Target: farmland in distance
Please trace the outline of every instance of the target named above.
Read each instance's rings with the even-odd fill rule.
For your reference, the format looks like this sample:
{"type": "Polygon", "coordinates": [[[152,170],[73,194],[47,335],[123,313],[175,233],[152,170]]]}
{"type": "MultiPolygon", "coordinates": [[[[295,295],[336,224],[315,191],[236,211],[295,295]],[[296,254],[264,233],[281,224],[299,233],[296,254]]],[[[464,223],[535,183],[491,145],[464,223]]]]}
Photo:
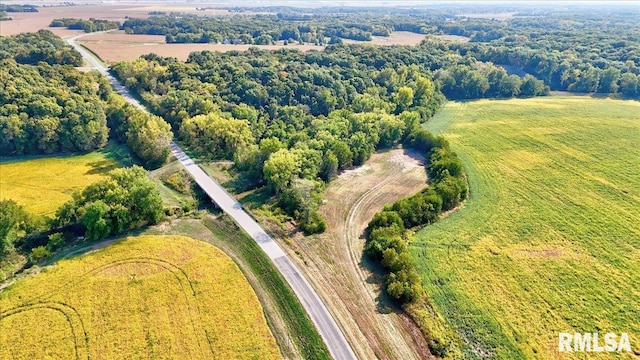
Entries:
{"type": "MultiPolygon", "coordinates": [[[[430,130],[444,135],[464,162],[472,195],[459,211],[417,233],[410,246],[429,296],[438,311],[460,335],[468,350],[467,357],[476,358],[487,355],[504,359],[528,358],[547,359],[558,357],[558,332],[629,333],[633,351],[640,349],[640,326],[638,322],[640,290],[640,183],[640,104],[636,102],[582,97],[553,97],[549,98],[450,102],[427,126],[430,130]]],[[[588,358],[610,358],[600,352],[588,358]]],[[[580,356],[568,353],[561,356],[567,359],[580,356]]],[[[618,358],[634,356],[627,353],[618,358]]]]}

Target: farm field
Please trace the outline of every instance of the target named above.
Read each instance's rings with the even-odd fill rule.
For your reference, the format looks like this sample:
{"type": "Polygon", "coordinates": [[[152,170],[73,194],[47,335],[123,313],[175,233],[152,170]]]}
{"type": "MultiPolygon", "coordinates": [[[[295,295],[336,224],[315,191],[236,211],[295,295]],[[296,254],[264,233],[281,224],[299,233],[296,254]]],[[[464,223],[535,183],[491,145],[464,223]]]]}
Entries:
{"type": "MultiPolygon", "coordinates": [[[[186,61],[190,53],[196,51],[217,51],[221,52],[236,51],[244,51],[252,47],[267,50],[276,50],[281,48],[296,49],[301,51],[322,50],[324,46],[307,44],[301,45],[297,44],[255,45],[209,44],[165,44],[165,37],[161,35],[136,35],[126,34],[122,31],[113,31],[107,33],[89,34],[77,40],[78,42],[93,52],[106,62],[131,61],[150,53],[154,53],[160,56],[174,57],[181,61],[186,61]]],[[[375,37],[369,42],[342,40],[346,43],[362,43],[386,46],[397,45],[407,45],[414,46],[419,44],[426,37],[424,35],[401,31],[392,33],[389,37],[375,37]]]]}
{"type": "MultiPolygon", "coordinates": [[[[459,211],[417,233],[410,245],[429,297],[438,311],[461,336],[468,349],[476,350],[468,358],[490,357],[504,359],[586,358],[585,354],[558,353],[558,332],[628,333],[634,354],[640,353],[640,260],[640,102],[580,97],[552,97],[548,98],[450,102],[426,127],[445,136],[464,163],[470,181],[471,197],[459,211]]],[[[589,354],[588,359],[612,358],[610,354],[589,354]]],[[[633,358],[628,353],[613,358],[633,358]]]]}
{"type": "Polygon", "coordinates": [[[65,28],[48,28],[51,21],[56,18],[78,18],[87,19],[92,18],[123,22],[128,17],[144,18],[148,17],[150,11],[181,12],[215,15],[231,14],[225,10],[218,10],[196,11],[196,6],[188,6],[177,4],[162,4],[143,6],[129,4],[103,3],[95,1],[85,1],[82,5],[66,6],[59,6],[60,2],[34,4],[39,6],[37,13],[9,13],[13,20],[0,22],[0,36],[14,35],[23,32],[35,32],[41,29],[47,29],[60,36],[83,33],[78,30],[69,30],[65,28]]]}
{"type": "Polygon", "coordinates": [[[389,37],[379,36],[372,36],[372,41],[359,41],[346,39],[342,39],[344,43],[364,44],[372,44],[385,46],[398,45],[403,45],[414,46],[420,44],[421,41],[425,39],[426,35],[405,31],[398,31],[391,33],[389,37]]]}
{"type": "Polygon", "coordinates": [[[108,171],[121,166],[123,149],[116,145],[109,145],[103,150],[81,155],[76,155],[12,159],[8,158],[0,158],[0,199],[11,199],[24,206],[26,211],[38,215],[51,215],[62,205],[71,198],[74,191],[79,191],[91,184],[103,178],[108,171]]]}
{"type": "Polygon", "coordinates": [[[121,31],[99,34],[91,34],[78,39],[78,42],[93,52],[106,62],[131,61],[136,59],[143,55],[154,53],[160,56],[169,57],[174,57],[181,61],[186,61],[190,53],[196,51],[217,51],[221,52],[236,51],[244,51],[252,47],[268,50],[276,50],[282,48],[286,48],[297,49],[301,51],[318,50],[322,50],[325,46],[291,44],[286,46],[281,44],[273,45],[244,45],[222,44],[169,44],[165,43],[165,37],[161,35],[139,35],[125,34],[121,31]]]}
{"type": "Polygon", "coordinates": [[[279,233],[279,237],[285,241],[291,257],[299,262],[299,267],[304,270],[314,287],[319,292],[342,327],[357,356],[364,359],[427,359],[432,358],[425,342],[419,334],[419,329],[404,315],[391,308],[390,302],[379,298],[380,290],[378,283],[362,256],[365,229],[374,214],[382,209],[384,205],[414,193],[426,185],[426,176],[422,157],[414,152],[401,149],[395,149],[376,153],[360,167],[345,171],[329,184],[323,196],[324,201],[319,210],[327,222],[327,231],[323,234],[304,237],[297,233],[279,233]]]}
{"type": "Polygon", "coordinates": [[[38,274],[20,281],[0,293],[0,358],[30,359],[41,358],[82,358],[105,359],[132,358],[178,358],[201,359],[207,358],[272,359],[281,357],[266,322],[261,307],[253,290],[234,262],[220,250],[208,244],[181,236],[140,236],[120,240],[110,246],[78,257],[62,260],[38,274]]]}

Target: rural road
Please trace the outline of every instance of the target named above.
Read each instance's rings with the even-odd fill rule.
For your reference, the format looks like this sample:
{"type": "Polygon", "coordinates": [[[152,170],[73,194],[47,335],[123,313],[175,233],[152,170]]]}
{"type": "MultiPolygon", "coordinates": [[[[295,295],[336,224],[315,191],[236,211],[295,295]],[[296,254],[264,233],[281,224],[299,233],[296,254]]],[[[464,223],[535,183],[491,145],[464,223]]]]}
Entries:
{"type": "MultiPolygon", "coordinates": [[[[334,359],[356,359],[355,355],[344,335],[320,298],[300,271],[282,249],[251,216],[246,213],[241,204],[220,185],[210,177],[175,143],[171,141],[171,148],[172,152],[207,195],[251,237],[270,258],[289,284],[314,323],[334,359]]],[[[68,43],[76,49],[91,66],[107,77],[116,90],[130,103],[140,109],[146,110],[114,77],[109,74],[105,66],[75,41],[86,33],[65,39],[68,43]]]]}

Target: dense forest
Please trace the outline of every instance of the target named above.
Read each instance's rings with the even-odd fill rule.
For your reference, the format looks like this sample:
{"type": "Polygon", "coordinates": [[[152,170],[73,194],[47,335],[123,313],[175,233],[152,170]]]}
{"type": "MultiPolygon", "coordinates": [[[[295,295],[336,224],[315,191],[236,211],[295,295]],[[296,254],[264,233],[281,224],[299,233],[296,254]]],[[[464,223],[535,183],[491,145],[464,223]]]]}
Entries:
{"type": "Polygon", "coordinates": [[[21,64],[30,64],[35,65],[40,62],[44,62],[50,65],[64,65],[81,66],[83,62],[81,55],[59,37],[47,30],[41,30],[35,33],[22,33],[14,36],[4,37],[0,37],[0,60],[12,59],[21,64]]]}
{"type": "Polygon", "coordinates": [[[395,28],[382,25],[373,24],[363,18],[343,17],[332,15],[314,17],[310,19],[306,16],[300,16],[292,14],[243,16],[239,15],[209,18],[186,14],[172,14],[164,16],[155,16],[145,19],[129,19],[125,21],[122,27],[127,33],[140,34],[166,35],[166,43],[234,43],[268,45],[281,41],[300,43],[308,43],[320,45],[337,42],[341,39],[349,39],[363,41],[370,41],[373,36],[388,36],[395,28]]]}
{"type": "Polygon", "coordinates": [[[121,62],[113,65],[112,69],[121,81],[144,99],[154,113],[167,120],[182,140],[194,151],[208,158],[233,160],[236,168],[249,183],[248,188],[266,184],[277,196],[280,207],[299,221],[307,233],[323,231],[323,221],[315,214],[325,182],[330,181],[340,170],[365,162],[375,150],[392,147],[405,140],[414,129],[433,115],[444,99],[440,89],[469,98],[492,94],[496,96],[532,96],[546,93],[543,83],[529,76],[508,75],[505,70],[486,63],[470,63],[460,58],[440,58],[441,50],[431,51],[427,48],[397,47],[388,48],[353,45],[335,45],[321,52],[304,53],[286,49],[271,52],[254,49],[244,52],[215,53],[211,52],[194,52],[186,62],[150,55],[132,62],[121,62]],[[455,79],[457,83],[448,87],[432,80],[434,76],[455,79]],[[434,73],[431,69],[446,66],[448,70],[434,73]]]}
{"type": "MultiPolygon", "coordinates": [[[[534,77],[543,81],[550,89],[589,93],[618,93],[631,98],[640,97],[640,52],[638,34],[640,30],[636,9],[591,6],[578,7],[540,7],[530,10],[518,8],[513,16],[502,20],[467,17],[448,8],[357,8],[294,9],[286,7],[264,8],[263,11],[279,11],[271,15],[238,15],[223,17],[204,17],[182,14],[173,14],[142,19],[128,19],[121,27],[128,33],[166,35],[167,43],[180,42],[271,44],[277,41],[319,44],[338,44],[343,39],[369,41],[374,36],[388,36],[395,31],[407,31],[428,35],[455,35],[468,37],[470,42],[448,42],[429,38],[420,48],[426,55],[445,54],[442,59],[456,55],[461,57],[460,65],[478,62],[490,62],[504,67],[510,74],[529,75],[533,77],[524,87],[523,93],[539,91],[534,81],[534,77]]],[[[444,93],[451,98],[468,98],[504,96],[510,92],[517,96],[521,89],[514,90],[518,82],[513,77],[500,89],[458,93],[456,87],[468,88],[452,78],[468,78],[482,89],[493,78],[506,76],[498,73],[479,75],[458,68],[461,73],[445,79],[444,93]]],[[[443,64],[431,62],[431,70],[442,68],[443,64]]],[[[505,11],[514,10],[506,6],[505,11]]]]}
{"type": "Polygon", "coordinates": [[[55,19],[50,23],[49,27],[64,27],[71,30],[82,30],[86,33],[94,32],[99,31],[105,31],[114,29],[118,29],[121,25],[120,22],[116,21],[103,20],[91,18],[87,20],[82,19],[70,18],[61,18],[59,19],[55,19]]]}
{"type": "Polygon", "coordinates": [[[48,154],[62,152],[85,152],[103,147],[107,143],[108,133],[106,118],[102,103],[96,90],[93,86],[95,82],[93,76],[79,72],[74,67],[50,65],[42,62],[38,65],[21,65],[12,60],[2,60],[0,64],[0,80],[4,85],[0,90],[0,131],[3,135],[0,139],[0,151],[3,155],[48,154]]]}
{"type": "Polygon", "coordinates": [[[108,140],[110,127],[113,131],[112,137],[128,144],[132,150],[146,166],[156,167],[165,162],[169,152],[169,142],[172,137],[169,125],[157,116],[152,116],[125,103],[123,98],[112,92],[111,86],[105,78],[95,73],[84,73],[69,65],[82,65],[82,59],[79,53],[49,31],[40,31],[36,33],[26,33],[11,37],[0,37],[0,80],[4,85],[0,90],[0,151],[4,156],[30,154],[50,154],[64,152],[88,152],[103,147],[108,140]]]}

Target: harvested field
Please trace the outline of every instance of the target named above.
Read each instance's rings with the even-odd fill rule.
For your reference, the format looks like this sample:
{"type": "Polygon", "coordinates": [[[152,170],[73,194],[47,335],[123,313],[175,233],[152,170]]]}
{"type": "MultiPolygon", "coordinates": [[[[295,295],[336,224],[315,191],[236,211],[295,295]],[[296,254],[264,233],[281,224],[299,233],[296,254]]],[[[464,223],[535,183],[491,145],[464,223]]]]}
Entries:
{"type": "Polygon", "coordinates": [[[83,33],[78,30],[68,30],[64,28],[48,28],[51,21],[56,18],[79,18],[86,19],[93,18],[124,22],[126,17],[147,18],[150,11],[181,12],[194,13],[202,15],[220,15],[231,14],[226,10],[214,10],[196,11],[196,5],[190,6],[175,4],[141,6],[129,4],[103,3],[98,3],[94,2],[91,4],[71,6],[58,6],[60,2],[45,4],[35,4],[39,6],[37,13],[9,13],[13,20],[0,22],[0,36],[6,36],[24,32],[35,32],[41,29],[47,29],[60,36],[83,33]]]}
{"type": "Polygon", "coordinates": [[[377,36],[373,36],[371,41],[362,41],[350,40],[346,39],[342,41],[345,43],[362,44],[371,44],[384,46],[399,45],[403,45],[414,46],[420,44],[421,41],[424,40],[426,35],[403,31],[392,32],[389,37],[377,36]]]}
{"type": "Polygon", "coordinates": [[[456,213],[417,232],[410,246],[431,302],[467,345],[467,358],[522,359],[636,359],[640,351],[640,289],[640,171],[640,106],[639,102],[573,96],[491,101],[449,102],[426,127],[444,136],[462,160],[469,179],[471,196],[456,213]],[[634,354],[578,353],[558,353],[558,332],[581,333],[628,333],[634,354]]]}
{"type": "Polygon", "coordinates": [[[281,358],[278,349],[266,323],[261,307],[253,290],[234,262],[220,250],[208,244],[181,236],[141,236],[121,240],[110,246],[79,257],[60,261],[41,273],[17,282],[0,293],[0,358],[31,359],[57,358],[100,359],[166,358],[199,359],[272,359],[281,358]]]}
{"type": "Polygon", "coordinates": [[[327,221],[327,233],[306,238],[296,233],[285,240],[292,245],[287,247],[297,261],[340,324],[358,357],[364,359],[402,359],[431,358],[426,345],[411,321],[388,305],[385,299],[380,298],[380,290],[374,275],[362,257],[364,243],[363,232],[371,218],[386,204],[414,193],[426,185],[426,176],[422,158],[413,152],[396,149],[375,154],[363,166],[343,172],[338,178],[330,183],[325,193],[325,202],[319,209],[327,221]]]}
{"type": "Polygon", "coordinates": [[[88,19],[92,17],[95,18],[123,22],[126,15],[134,15],[140,17],[146,17],[147,12],[117,12],[113,10],[124,8],[124,6],[108,5],[88,5],[84,6],[69,6],[39,7],[37,13],[10,13],[13,20],[0,22],[0,35],[5,36],[16,34],[23,32],[35,32],[42,29],[46,29],[51,31],[60,36],[83,33],[78,30],[68,30],[65,28],[48,28],[51,21],[56,18],[79,18],[88,19]]]}
{"type": "Polygon", "coordinates": [[[268,50],[273,50],[284,48],[297,49],[301,51],[318,50],[323,50],[323,46],[292,44],[294,45],[249,45],[215,44],[165,44],[165,36],[149,35],[129,35],[119,31],[107,33],[87,35],[79,39],[78,42],[93,52],[106,62],[131,61],[136,59],[143,55],[154,53],[160,56],[171,57],[176,57],[178,60],[185,61],[191,52],[203,50],[224,52],[233,51],[244,51],[252,47],[268,50]]]}
{"type": "Polygon", "coordinates": [[[21,158],[15,159],[5,158],[0,161],[0,199],[11,199],[24,206],[28,212],[39,215],[51,215],[62,205],[70,199],[74,191],[80,191],[89,185],[103,178],[108,171],[121,166],[113,152],[119,151],[114,144],[102,150],[82,155],[45,157],[39,158],[21,158]]]}

